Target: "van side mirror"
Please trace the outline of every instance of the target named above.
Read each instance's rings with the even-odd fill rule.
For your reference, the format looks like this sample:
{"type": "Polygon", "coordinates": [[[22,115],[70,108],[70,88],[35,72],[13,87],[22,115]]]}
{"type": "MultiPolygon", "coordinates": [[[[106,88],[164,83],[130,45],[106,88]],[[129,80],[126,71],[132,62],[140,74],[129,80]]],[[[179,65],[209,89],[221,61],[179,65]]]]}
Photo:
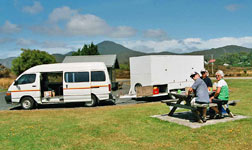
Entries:
{"type": "Polygon", "coordinates": [[[18,85],[18,83],[15,79],[14,84],[14,85],[18,85]]]}

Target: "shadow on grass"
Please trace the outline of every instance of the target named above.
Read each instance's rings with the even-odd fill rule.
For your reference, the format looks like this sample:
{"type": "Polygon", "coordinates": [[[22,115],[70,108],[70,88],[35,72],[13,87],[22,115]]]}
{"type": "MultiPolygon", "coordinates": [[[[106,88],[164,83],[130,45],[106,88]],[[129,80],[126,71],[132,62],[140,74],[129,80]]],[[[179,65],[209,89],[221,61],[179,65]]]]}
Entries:
{"type": "MultiPolygon", "coordinates": [[[[65,108],[63,109],[68,108],[88,108],[90,107],[86,107],[84,104],[84,102],[79,102],[77,103],[69,103],[55,104],[51,104],[39,105],[34,109],[60,109],[65,108]]],[[[104,106],[108,106],[115,105],[114,102],[110,101],[101,101],[96,107],[104,106]]],[[[19,104],[18,106],[12,108],[9,110],[22,110],[22,108],[19,104]]]]}
{"type": "MultiPolygon", "coordinates": [[[[195,117],[191,111],[187,111],[185,112],[180,112],[174,113],[172,117],[180,119],[189,121],[190,122],[197,122],[196,118],[195,117]]],[[[164,114],[167,115],[169,114],[164,114]]]]}
{"type": "Polygon", "coordinates": [[[140,101],[152,102],[164,100],[171,99],[170,96],[166,95],[165,96],[151,97],[136,98],[132,98],[133,100],[140,101]]]}
{"type": "MultiPolygon", "coordinates": [[[[115,103],[112,101],[101,101],[97,107],[106,106],[120,105],[135,104],[145,103],[152,102],[160,102],[158,101],[169,99],[169,97],[167,96],[162,96],[158,97],[149,97],[133,99],[117,99],[115,103]]],[[[80,102],[76,103],[67,103],[57,104],[53,104],[37,105],[39,106],[34,109],[53,109],[70,108],[88,108],[90,107],[86,107],[83,102],[80,102]]],[[[10,109],[11,110],[22,110],[22,107],[19,105],[16,106],[10,109]]]]}

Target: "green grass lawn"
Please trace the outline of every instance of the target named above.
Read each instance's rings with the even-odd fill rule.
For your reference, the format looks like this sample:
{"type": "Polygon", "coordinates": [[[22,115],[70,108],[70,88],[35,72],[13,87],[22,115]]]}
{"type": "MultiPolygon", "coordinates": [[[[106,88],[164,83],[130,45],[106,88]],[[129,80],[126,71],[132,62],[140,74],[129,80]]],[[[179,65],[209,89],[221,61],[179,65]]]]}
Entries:
{"type": "MultiPolygon", "coordinates": [[[[115,149],[122,150],[131,150],[135,149],[139,150],[158,149],[223,149],[251,149],[252,145],[252,118],[206,126],[197,129],[193,129],[180,125],[163,121],[150,117],[151,115],[164,114],[169,111],[168,107],[164,104],[158,103],[152,103],[121,106],[114,106],[91,108],[61,109],[22,111],[0,111],[0,149],[6,150],[9,149],[37,149],[64,149],[78,149],[82,150],[89,149],[104,149],[111,150],[115,149]]],[[[248,116],[252,116],[252,112],[251,108],[252,102],[252,80],[228,80],[229,87],[231,88],[231,100],[238,99],[242,101],[235,107],[230,107],[233,114],[239,114],[248,116]]]]}

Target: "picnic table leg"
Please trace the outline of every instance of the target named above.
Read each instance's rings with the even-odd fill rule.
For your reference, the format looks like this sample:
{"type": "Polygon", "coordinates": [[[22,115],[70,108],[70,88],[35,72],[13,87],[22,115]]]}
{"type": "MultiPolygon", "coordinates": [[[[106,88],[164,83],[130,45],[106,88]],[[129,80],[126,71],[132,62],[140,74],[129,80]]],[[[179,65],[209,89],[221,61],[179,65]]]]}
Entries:
{"type": "Polygon", "coordinates": [[[192,112],[196,119],[199,123],[203,123],[203,122],[200,117],[200,113],[198,109],[191,109],[192,112]]]}
{"type": "Polygon", "coordinates": [[[231,118],[235,117],[234,116],[231,111],[230,111],[228,107],[225,106],[227,105],[223,105],[223,107],[231,118]]]}
{"type": "MultiPolygon", "coordinates": [[[[171,116],[173,115],[177,108],[178,107],[174,106],[171,111],[170,111],[168,115],[171,116]]],[[[176,104],[180,104],[183,100],[184,99],[179,99],[176,104]]]]}

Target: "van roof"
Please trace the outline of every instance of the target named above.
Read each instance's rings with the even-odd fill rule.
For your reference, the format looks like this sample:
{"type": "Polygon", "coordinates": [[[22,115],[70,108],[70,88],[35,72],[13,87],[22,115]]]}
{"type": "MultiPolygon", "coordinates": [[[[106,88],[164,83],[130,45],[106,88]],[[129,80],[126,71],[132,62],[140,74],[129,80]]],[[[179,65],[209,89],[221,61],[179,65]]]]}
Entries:
{"type": "Polygon", "coordinates": [[[54,72],[71,71],[78,71],[95,70],[103,70],[107,68],[103,62],[85,62],[83,63],[62,63],[48,64],[38,65],[31,68],[25,71],[24,73],[29,73],[46,72],[54,72]]]}

